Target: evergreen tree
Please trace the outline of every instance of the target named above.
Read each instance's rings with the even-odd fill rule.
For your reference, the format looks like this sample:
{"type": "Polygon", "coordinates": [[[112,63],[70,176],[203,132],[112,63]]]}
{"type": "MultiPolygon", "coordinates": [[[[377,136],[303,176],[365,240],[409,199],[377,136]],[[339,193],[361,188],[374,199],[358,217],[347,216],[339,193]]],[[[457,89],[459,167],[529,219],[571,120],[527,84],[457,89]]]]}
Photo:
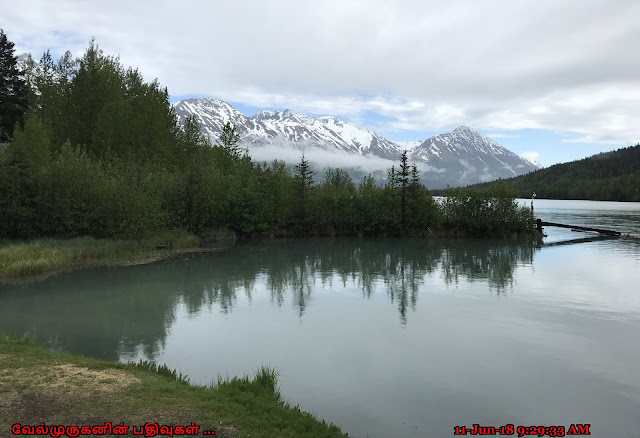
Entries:
{"type": "Polygon", "coordinates": [[[306,210],[306,205],[305,203],[308,191],[313,185],[313,178],[316,172],[311,167],[309,162],[305,157],[303,152],[300,162],[294,166],[294,177],[298,186],[299,201],[301,215],[304,217],[306,210]]]}
{"type": "Polygon", "coordinates": [[[233,125],[228,121],[223,128],[223,130],[219,137],[217,145],[223,148],[226,156],[233,161],[234,161],[240,158],[242,154],[242,150],[238,144],[240,137],[236,130],[235,125],[233,125]]]}
{"type": "Polygon", "coordinates": [[[411,174],[407,192],[408,190],[408,200],[407,205],[409,212],[409,224],[414,229],[419,222],[419,213],[421,200],[421,192],[423,188],[419,178],[419,172],[415,163],[411,167],[411,174]]]}
{"type": "Polygon", "coordinates": [[[16,122],[22,125],[28,102],[28,98],[26,82],[18,69],[17,62],[17,58],[14,54],[14,43],[9,41],[4,31],[0,28],[0,142],[5,141],[12,138],[14,129],[16,122]]]}
{"type": "Polygon", "coordinates": [[[411,187],[415,188],[420,186],[419,172],[415,163],[414,163],[411,169],[411,176],[410,187],[411,187]]]}
{"type": "Polygon", "coordinates": [[[398,183],[398,187],[401,193],[401,222],[403,229],[406,224],[406,216],[407,194],[407,189],[409,185],[410,167],[408,163],[407,151],[405,149],[401,156],[401,162],[399,172],[397,175],[398,183]]]}
{"type": "Polygon", "coordinates": [[[395,189],[397,185],[397,176],[395,170],[395,165],[392,165],[392,167],[388,175],[388,181],[387,186],[392,189],[395,189]]]}
{"type": "Polygon", "coordinates": [[[399,200],[401,213],[400,218],[400,224],[404,230],[406,223],[406,217],[408,194],[410,183],[410,176],[411,172],[406,151],[404,151],[401,156],[401,163],[397,172],[395,168],[395,165],[393,165],[389,174],[388,175],[389,179],[386,187],[387,195],[392,206],[389,210],[396,212],[397,204],[399,200]]]}

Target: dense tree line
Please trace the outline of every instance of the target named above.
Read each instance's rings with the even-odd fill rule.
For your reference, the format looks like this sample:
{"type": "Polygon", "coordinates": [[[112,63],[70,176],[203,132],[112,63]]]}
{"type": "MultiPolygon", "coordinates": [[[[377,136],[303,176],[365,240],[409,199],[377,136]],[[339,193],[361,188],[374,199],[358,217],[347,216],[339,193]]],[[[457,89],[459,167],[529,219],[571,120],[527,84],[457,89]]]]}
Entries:
{"type": "Polygon", "coordinates": [[[518,208],[508,193],[499,190],[471,198],[451,192],[458,202],[438,204],[419,180],[417,169],[410,166],[404,156],[397,171],[392,168],[388,184],[380,188],[369,175],[357,184],[341,169],[329,169],[320,183],[315,184],[311,165],[303,156],[292,172],[280,161],[256,163],[240,145],[235,128],[228,124],[214,145],[204,137],[195,119],[187,119],[183,126],[179,126],[167,92],[157,81],[145,82],[138,70],[123,67],[116,57],[108,56],[92,41],[82,57],[74,59],[68,51],[55,63],[48,51],[38,62],[28,58],[20,75],[27,87],[24,109],[11,135],[11,141],[0,157],[0,237],[21,238],[52,235],[65,236],[88,235],[99,237],[136,237],[166,229],[185,229],[195,233],[218,229],[228,229],[243,235],[285,234],[338,235],[365,234],[509,234],[529,231],[532,227],[532,216],[518,208]],[[467,218],[494,211],[499,203],[502,212],[497,225],[485,226],[486,218],[471,226],[467,218]]]}
{"type": "Polygon", "coordinates": [[[537,170],[524,175],[494,182],[478,184],[471,187],[475,189],[482,190],[497,184],[505,184],[511,188],[517,197],[528,198],[535,192],[538,198],[561,199],[577,199],[640,202],[640,143],[638,145],[596,155],[583,159],[555,165],[548,168],[537,170]]]}

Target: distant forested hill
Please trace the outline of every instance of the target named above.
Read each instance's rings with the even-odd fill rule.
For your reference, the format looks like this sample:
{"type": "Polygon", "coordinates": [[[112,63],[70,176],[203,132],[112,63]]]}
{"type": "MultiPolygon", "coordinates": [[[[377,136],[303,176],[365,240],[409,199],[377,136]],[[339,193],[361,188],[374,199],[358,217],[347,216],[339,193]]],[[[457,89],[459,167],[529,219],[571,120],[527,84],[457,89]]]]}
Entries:
{"type": "MultiPolygon", "coordinates": [[[[512,178],[468,186],[468,188],[484,189],[496,184],[504,183],[515,191],[515,197],[528,198],[535,192],[538,198],[559,199],[577,199],[623,201],[640,201],[640,143],[638,145],[596,155],[572,162],[559,164],[512,178]]],[[[441,191],[433,191],[435,195],[441,191]]]]}

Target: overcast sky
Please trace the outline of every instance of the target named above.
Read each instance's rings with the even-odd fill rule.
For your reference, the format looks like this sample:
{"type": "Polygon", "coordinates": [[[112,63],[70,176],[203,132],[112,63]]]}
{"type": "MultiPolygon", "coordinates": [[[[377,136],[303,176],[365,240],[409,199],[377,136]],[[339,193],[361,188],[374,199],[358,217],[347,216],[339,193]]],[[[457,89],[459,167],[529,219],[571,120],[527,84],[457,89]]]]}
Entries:
{"type": "Polygon", "coordinates": [[[206,96],[224,99],[249,116],[262,109],[289,109],[309,115],[333,115],[369,128],[393,140],[418,140],[465,125],[479,130],[515,152],[532,158],[538,154],[543,165],[566,161],[640,142],[640,0],[450,0],[434,1],[332,0],[314,1],[224,0],[143,1],[25,0],[4,3],[0,23],[19,53],[32,52],[38,59],[46,48],[58,55],[67,50],[81,56],[93,35],[105,53],[119,55],[123,64],[139,68],[147,79],[156,78],[169,89],[173,102],[185,97],[206,96]]]}

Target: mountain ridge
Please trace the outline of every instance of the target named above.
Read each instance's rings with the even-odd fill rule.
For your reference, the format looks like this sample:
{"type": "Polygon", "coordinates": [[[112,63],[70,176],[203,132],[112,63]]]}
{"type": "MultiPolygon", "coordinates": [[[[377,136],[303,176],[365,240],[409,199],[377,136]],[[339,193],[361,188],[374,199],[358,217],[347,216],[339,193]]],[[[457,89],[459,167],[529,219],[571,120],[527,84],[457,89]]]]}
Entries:
{"type": "MultiPolygon", "coordinates": [[[[189,116],[194,116],[203,133],[213,139],[218,137],[225,123],[232,123],[251,153],[266,145],[284,148],[299,147],[342,153],[354,156],[383,159],[397,162],[403,151],[407,151],[409,158],[422,170],[422,182],[432,187],[451,185],[469,184],[520,175],[540,167],[514,153],[480,133],[466,126],[459,126],[451,132],[431,137],[422,141],[408,142],[394,142],[383,137],[370,130],[331,116],[313,117],[300,114],[288,109],[282,111],[264,110],[250,116],[244,115],[224,101],[214,98],[193,98],[176,102],[173,107],[181,124],[189,116]]],[[[333,167],[341,167],[339,162],[333,167]]],[[[378,177],[385,174],[378,172],[378,177]]]]}

